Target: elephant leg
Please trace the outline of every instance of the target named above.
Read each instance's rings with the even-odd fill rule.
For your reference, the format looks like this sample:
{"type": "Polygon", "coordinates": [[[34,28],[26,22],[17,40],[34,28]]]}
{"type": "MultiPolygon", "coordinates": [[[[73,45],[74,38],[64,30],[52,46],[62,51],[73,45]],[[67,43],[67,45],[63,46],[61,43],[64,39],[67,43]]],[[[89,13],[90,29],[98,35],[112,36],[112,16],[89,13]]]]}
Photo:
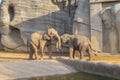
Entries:
{"type": "Polygon", "coordinates": [[[46,41],[42,41],[40,44],[41,51],[42,55],[41,56],[41,60],[44,59],[44,53],[46,41]]]}
{"type": "Polygon", "coordinates": [[[34,49],[32,45],[30,44],[29,48],[30,47],[29,59],[30,60],[34,59],[33,58],[34,49]]]}
{"type": "Polygon", "coordinates": [[[81,48],[80,50],[79,48],[80,58],[80,59],[84,59],[83,58],[85,52],[85,48],[81,48]]]}
{"type": "Polygon", "coordinates": [[[59,42],[57,40],[56,44],[56,48],[58,52],[59,50],[59,42]]]}
{"type": "Polygon", "coordinates": [[[73,59],[75,59],[75,50],[73,50],[73,59]]]}
{"type": "Polygon", "coordinates": [[[90,45],[88,49],[89,60],[92,60],[92,48],[91,50],[90,45]]]}
{"type": "Polygon", "coordinates": [[[80,50],[80,59],[83,59],[83,54],[80,50]]]}
{"type": "Polygon", "coordinates": [[[47,46],[49,53],[49,59],[52,59],[52,56],[51,45],[49,45],[47,46]]]}
{"type": "Polygon", "coordinates": [[[44,59],[44,46],[41,46],[41,60],[44,59]]]}
{"type": "Polygon", "coordinates": [[[38,60],[39,60],[38,51],[37,47],[36,49],[35,47],[35,59],[38,60]]]}
{"type": "Polygon", "coordinates": [[[73,51],[74,51],[73,47],[69,47],[69,56],[71,60],[73,57],[73,51]]]}
{"type": "Polygon", "coordinates": [[[31,42],[32,45],[34,49],[35,54],[34,52],[35,56],[35,59],[39,60],[37,59],[39,59],[38,54],[38,50],[36,46],[31,42]]]}

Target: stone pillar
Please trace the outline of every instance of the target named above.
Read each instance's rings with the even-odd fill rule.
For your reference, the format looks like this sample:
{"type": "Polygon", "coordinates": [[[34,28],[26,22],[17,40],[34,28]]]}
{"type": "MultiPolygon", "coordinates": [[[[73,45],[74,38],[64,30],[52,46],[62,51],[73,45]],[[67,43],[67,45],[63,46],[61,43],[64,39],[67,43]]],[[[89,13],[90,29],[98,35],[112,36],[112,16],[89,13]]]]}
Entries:
{"type": "Polygon", "coordinates": [[[102,23],[100,18],[98,14],[101,9],[102,11],[102,5],[103,4],[99,3],[90,2],[90,13],[91,19],[90,17],[91,21],[90,24],[91,22],[91,40],[93,47],[95,50],[99,50],[102,51],[102,23]]]}
{"type": "Polygon", "coordinates": [[[74,19],[73,30],[73,34],[82,34],[90,38],[90,15],[89,15],[90,13],[90,9],[89,0],[79,0],[78,2],[78,6],[76,10],[74,19]]]}
{"type": "MultiPolygon", "coordinates": [[[[0,29],[0,49],[4,49],[3,48],[1,41],[1,27],[0,29]]],[[[0,27],[2,26],[2,23],[0,18],[0,27]]],[[[1,9],[0,10],[0,16],[1,18],[1,9]]],[[[1,4],[1,1],[0,3],[1,4]]],[[[1,5],[0,6],[1,8],[1,5]]]]}

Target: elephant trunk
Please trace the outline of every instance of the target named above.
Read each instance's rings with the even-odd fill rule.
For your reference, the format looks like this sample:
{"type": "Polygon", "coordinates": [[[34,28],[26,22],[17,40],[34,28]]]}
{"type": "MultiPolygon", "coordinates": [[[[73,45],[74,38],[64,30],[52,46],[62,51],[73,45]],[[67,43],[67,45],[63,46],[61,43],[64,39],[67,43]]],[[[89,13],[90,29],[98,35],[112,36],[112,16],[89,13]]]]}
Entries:
{"type": "Polygon", "coordinates": [[[56,47],[57,49],[61,49],[61,39],[59,35],[56,36],[58,40],[56,43],[56,47]]]}
{"type": "Polygon", "coordinates": [[[53,28],[49,28],[47,31],[47,35],[49,36],[51,40],[55,38],[56,39],[57,37],[56,47],[57,49],[61,49],[61,39],[57,31],[53,28]]]}

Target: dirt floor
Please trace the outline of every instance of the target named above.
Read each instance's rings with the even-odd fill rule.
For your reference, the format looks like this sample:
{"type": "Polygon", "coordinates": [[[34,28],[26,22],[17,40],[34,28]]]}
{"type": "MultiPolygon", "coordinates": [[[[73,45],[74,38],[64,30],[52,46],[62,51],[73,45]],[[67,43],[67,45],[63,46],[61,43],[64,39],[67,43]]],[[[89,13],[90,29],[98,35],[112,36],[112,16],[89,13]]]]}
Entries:
{"type": "MultiPolygon", "coordinates": [[[[27,54],[29,53],[16,53],[10,52],[0,51],[0,62],[11,61],[23,61],[28,60],[29,55],[27,54]]],[[[119,64],[120,66],[120,54],[115,54],[117,55],[104,55],[94,56],[92,57],[92,61],[99,62],[105,62],[111,64],[119,64]]],[[[60,54],[62,53],[53,53],[53,58],[54,60],[57,56],[57,58],[60,57],[68,58],[68,54],[62,54],[64,53],[60,54]]],[[[45,59],[49,59],[48,56],[45,56],[45,59]]],[[[86,58],[88,57],[84,57],[84,60],[88,59],[86,58]]],[[[78,59],[77,57],[76,59],[78,59]]]]}

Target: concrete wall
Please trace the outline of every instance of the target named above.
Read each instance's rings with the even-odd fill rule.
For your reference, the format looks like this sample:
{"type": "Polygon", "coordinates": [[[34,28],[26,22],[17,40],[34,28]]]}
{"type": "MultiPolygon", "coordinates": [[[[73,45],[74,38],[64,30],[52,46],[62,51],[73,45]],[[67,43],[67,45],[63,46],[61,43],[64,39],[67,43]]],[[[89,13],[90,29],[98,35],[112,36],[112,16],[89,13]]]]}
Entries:
{"type": "Polygon", "coordinates": [[[120,79],[120,65],[111,64],[107,64],[103,62],[94,62],[90,61],[78,60],[69,59],[65,59],[61,58],[63,59],[57,59],[60,61],[68,65],[72,66],[78,71],[85,72],[97,75],[99,75],[112,78],[119,79],[120,79]]]}

